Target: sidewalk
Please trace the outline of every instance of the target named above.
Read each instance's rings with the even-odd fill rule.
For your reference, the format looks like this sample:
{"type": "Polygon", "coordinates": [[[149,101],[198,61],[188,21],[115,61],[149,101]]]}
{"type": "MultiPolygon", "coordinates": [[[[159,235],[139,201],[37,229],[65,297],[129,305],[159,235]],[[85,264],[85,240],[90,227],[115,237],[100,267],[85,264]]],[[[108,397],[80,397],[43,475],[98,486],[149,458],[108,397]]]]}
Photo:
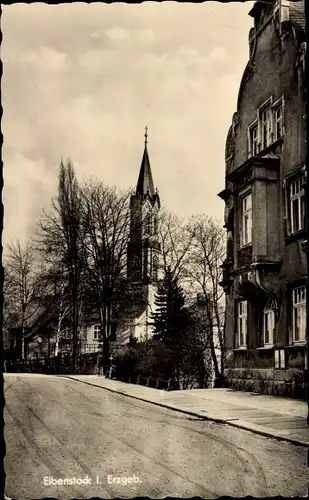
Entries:
{"type": "Polygon", "coordinates": [[[287,441],[304,446],[309,446],[309,429],[307,425],[307,403],[293,399],[271,396],[266,396],[254,393],[233,391],[228,389],[200,389],[169,392],[108,379],[98,375],[75,375],[73,376],[65,376],[71,379],[147,402],[189,415],[230,425],[269,437],[287,441]]]}

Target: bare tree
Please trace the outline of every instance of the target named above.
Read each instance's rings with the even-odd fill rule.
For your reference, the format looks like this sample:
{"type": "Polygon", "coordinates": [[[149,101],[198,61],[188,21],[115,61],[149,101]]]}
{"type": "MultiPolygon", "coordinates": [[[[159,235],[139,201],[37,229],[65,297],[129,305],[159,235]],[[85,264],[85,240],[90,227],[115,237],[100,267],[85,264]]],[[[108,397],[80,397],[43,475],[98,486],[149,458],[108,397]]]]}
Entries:
{"type": "Polygon", "coordinates": [[[175,278],[179,279],[182,284],[186,275],[185,271],[192,240],[192,234],[184,220],[178,217],[177,215],[166,210],[161,210],[159,221],[159,236],[161,248],[161,254],[162,264],[164,275],[169,269],[175,278]]]}
{"type": "Polygon", "coordinates": [[[224,358],[224,293],[219,285],[222,271],[221,267],[225,254],[225,239],[223,230],[217,221],[205,215],[191,217],[188,227],[191,233],[192,239],[186,271],[188,278],[191,283],[191,288],[200,294],[207,319],[208,331],[206,338],[210,348],[213,362],[216,381],[219,385],[223,374],[224,358]],[[218,361],[218,349],[220,358],[218,361]]]}
{"type": "Polygon", "coordinates": [[[58,268],[63,271],[63,275],[66,281],[70,303],[70,311],[69,311],[72,334],[73,349],[72,350],[74,368],[76,364],[82,297],[83,273],[82,246],[81,219],[81,202],[80,191],[72,163],[69,160],[66,165],[61,161],[59,173],[58,192],[58,196],[52,200],[52,209],[50,213],[44,212],[39,222],[39,229],[38,233],[39,247],[47,260],[53,268],[58,268]]]}
{"type": "Polygon", "coordinates": [[[86,264],[88,286],[92,288],[95,306],[99,314],[103,343],[103,366],[109,363],[109,342],[111,335],[112,321],[114,317],[118,292],[122,282],[125,278],[127,265],[127,251],[130,223],[130,192],[119,192],[116,188],[107,186],[100,182],[92,181],[85,185],[83,189],[83,242],[84,260],[86,264]]]}
{"type": "Polygon", "coordinates": [[[41,296],[40,275],[41,270],[38,259],[32,244],[28,241],[24,245],[18,240],[8,246],[8,250],[5,259],[4,270],[5,268],[4,279],[4,325],[7,329],[14,327],[20,329],[21,341],[21,355],[23,360],[25,357],[25,331],[26,327],[39,308],[41,296]]]}
{"type": "Polygon", "coordinates": [[[55,356],[57,356],[59,349],[59,343],[63,329],[64,320],[69,318],[70,308],[70,286],[69,288],[65,269],[55,268],[49,266],[42,275],[41,280],[43,286],[46,294],[52,298],[52,307],[53,313],[51,319],[51,326],[54,333],[53,336],[55,339],[55,356]]]}

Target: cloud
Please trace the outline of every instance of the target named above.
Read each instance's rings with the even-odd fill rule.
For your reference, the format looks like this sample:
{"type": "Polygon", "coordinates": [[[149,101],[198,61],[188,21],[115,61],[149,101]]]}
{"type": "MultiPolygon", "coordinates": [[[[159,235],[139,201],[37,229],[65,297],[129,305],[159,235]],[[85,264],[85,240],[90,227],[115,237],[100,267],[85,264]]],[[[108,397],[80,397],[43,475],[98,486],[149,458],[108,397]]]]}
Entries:
{"type": "Polygon", "coordinates": [[[143,149],[144,125],[149,126],[149,151],[155,184],[159,187],[163,204],[183,216],[203,212],[220,217],[223,211],[223,205],[217,194],[224,186],[224,146],[227,132],[235,109],[239,83],[248,58],[248,32],[252,22],[247,14],[251,4],[234,3],[229,5],[212,2],[193,4],[145,2],[137,6],[118,3],[112,5],[75,3],[53,6],[39,3],[4,6],[2,18],[4,75],[2,80],[5,186],[5,238],[21,234],[26,237],[44,205],[48,203],[57,186],[57,170],[61,158],[72,158],[79,180],[93,175],[106,183],[125,188],[136,183],[143,149]]]}
{"type": "Polygon", "coordinates": [[[44,47],[44,46],[35,51],[26,51],[21,53],[18,59],[20,64],[32,66],[36,69],[41,71],[50,73],[62,71],[66,69],[67,59],[67,54],[59,52],[51,47],[44,47]]]}
{"type": "Polygon", "coordinates": [[[106,37],[116,41],[120,40],[124,40],[128,38],[130,36],[130,32],[126,29],[124,29],[118,26],[112,26],[114,27],[108,29],[104,32],[106,37]]]}
{"type": "Polygon", "coordinates": [[[225,60],[227,57],[227,53],[225,48],[221,47],[215,47],[211,52],[209,56],[209,59],[212,60],[225,60]]]}

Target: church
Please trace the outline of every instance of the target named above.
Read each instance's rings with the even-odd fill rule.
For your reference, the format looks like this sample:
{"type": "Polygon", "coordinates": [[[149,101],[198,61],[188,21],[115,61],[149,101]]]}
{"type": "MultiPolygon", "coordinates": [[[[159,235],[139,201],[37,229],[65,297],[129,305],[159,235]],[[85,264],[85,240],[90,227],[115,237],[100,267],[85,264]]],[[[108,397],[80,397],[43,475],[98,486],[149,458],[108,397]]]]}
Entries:
{"type": "MultiPolygon", "coordinates": [[[[154,309],[154,302],[159,276],[159,269],[160,247],[158,229],[158,222],[160,206],[160,199],[158,191],[154,186],[148,150],[148,130],[146,126],[144,148],[135,191],[130,200],[130,229],[127,253],[127,269],[126,294],[128,298],[126,306],[117,322],[111,344],[122,345],[133,339],[140,341],[152,337],[151,318],[151,313],[154,309]]],[[[81,346],[83,352],[95,351],[101,343],[100,334],[100,326],[93,323],[84,328],[84,340],[81,346]]]]}

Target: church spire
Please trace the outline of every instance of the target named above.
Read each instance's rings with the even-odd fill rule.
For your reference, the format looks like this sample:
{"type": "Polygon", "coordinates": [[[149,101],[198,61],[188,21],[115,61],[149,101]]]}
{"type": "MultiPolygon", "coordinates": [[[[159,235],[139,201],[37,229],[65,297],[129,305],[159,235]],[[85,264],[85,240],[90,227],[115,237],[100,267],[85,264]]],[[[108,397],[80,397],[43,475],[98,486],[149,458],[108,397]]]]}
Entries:
{"type": "Polygon", "coordinates": [[[147,147],[148,141],[148,128],[146,125],[145,130],[145,145],[140,170],[137,184],[136,193],[143,196],[147,194],[152,198],[155,194],[153,181],[150,164],[147,147]]]}

